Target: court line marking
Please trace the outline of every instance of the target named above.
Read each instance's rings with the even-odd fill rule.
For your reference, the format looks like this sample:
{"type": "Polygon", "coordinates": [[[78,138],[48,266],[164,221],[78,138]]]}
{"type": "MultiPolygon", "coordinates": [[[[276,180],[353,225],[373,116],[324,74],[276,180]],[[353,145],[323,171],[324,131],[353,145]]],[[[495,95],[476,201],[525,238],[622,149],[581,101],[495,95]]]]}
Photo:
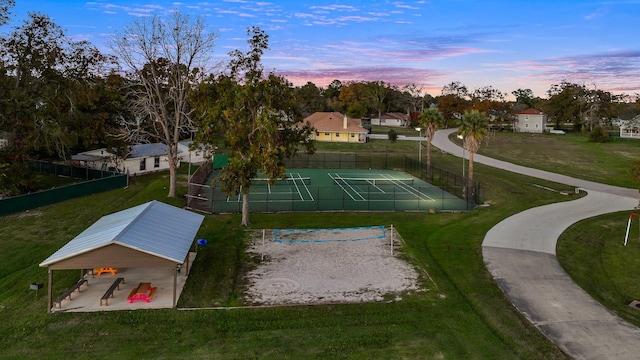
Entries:
{"type": "MultiPolygon", "coordinates": [[[[415,196],[420,200],[433,201],[435,201],[435,199],[413,187],[403,183],[400,181],[393,181],[396,186],[397,186],[405,190],[409,193],[415,196]],[[423,198],[422,196],[426,197],[427,198],[423,198]]],[[[388,178],[391,180],[396,180],[388,177],[391,175],[387,174],[380,174],[383,178],[388,178]]]]}
{"type": "MultiPolygon", "coordinates": [[[[416,189],[410,185],[404,184],[401,180],[396,178],[389,174],[377,173],[379,174],[371,174],[376,175],[382,180],[389,180],[392,185],[404,191],[404,193],[414,196],[419,200],[428,201],[437,201],[430,196],[416,189]]],[[[329,173],[328,175],[332,178],[337,185],[341,187],[344,192],[354,201],[395,201],[398,199],[386,200],[373,200],[367,199],[363,196],[361,191],[350,184],[339,173],[329,173]],[[342,184],[346,185],[350,189],[361,198],[357,200],[342,184]]],[[[379,193],[383,194],[387,193],[375,183],[374,179],[361,178],[364,180],[371,186],[378,190],[379,193]]]]}
{"type": "Polygon", "coordinates": [[[332,173],[328,173],[328,174],[337,185],[341,187],[344,192],[354,201],[367,201],[362,195],[360,192],[353,188],[354,187],[350,184],[349,184],[344,180],[342,178],[338,173],[333,173],[335,176],[335,178],[332,174],[332,173]],[[338,179],[347,186],[357,195],[362,199],[359,200],[355,199],[351,194],[341,183],[336,181],[336,179],[338,179]]]}
{"type": "MultiPolygon", "coordinates": [[[[295,185],[296,191],[291,191],[292,189],[291,184],[287,182],[287,184],[290,190],[289,192],[276,192],[272,190],[271,186],[267,183],[268,192],[252,192],[252,194],[257,195],[267,195],[274,194],[272,195],[283,194],[298,194],[301,202],[310,201],[315,201],[315,200],[310,190],[304,182],[304,179],[299,172],[297,173],[289,173],[288,177],[293,180],[289,180],[295,185]],[[298,185],[299,180],[301,182],[310,198],[309,200],[305,199],[303,193],[298,185]]],[[[255,199],[250,201],[259,202],[288,202],[295,201],[294,199],[290,199],[278,200],[273,199],[255,200],[255,199]]],[[[242,187],[241,185],[236,201],[232,201],[230,196],[227,197],[227,203],[240,203],[242,200],[242,187]]]]}

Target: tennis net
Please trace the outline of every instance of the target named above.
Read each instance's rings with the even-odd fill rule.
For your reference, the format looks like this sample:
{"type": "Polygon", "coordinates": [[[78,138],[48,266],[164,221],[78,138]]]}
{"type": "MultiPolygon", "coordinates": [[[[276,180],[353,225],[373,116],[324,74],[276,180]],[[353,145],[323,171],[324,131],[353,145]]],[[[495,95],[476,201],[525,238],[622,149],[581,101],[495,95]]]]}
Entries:
{"type": "Polygon", "coordinates": [[[335,177],[334,175],[333,180],[336,184],[361,185],[374,185],[372,186],[381,185],[399,185],[397,184],[413,185],[414,179],[410,178],[365,178],[343,177],[335,177]]]}
{"type": "MultiPolygon", "coordinates": [[[[278,178],[272,186],[283,185],[301,184],[310,185],[311,181],[310,177],[288,177],[284,178],[278,178]]],[[[252,178],[251,181],[252,185],[256,185],[260,186],[261,185],[265,186],[269,185],[269,178],[252,178]]]]}

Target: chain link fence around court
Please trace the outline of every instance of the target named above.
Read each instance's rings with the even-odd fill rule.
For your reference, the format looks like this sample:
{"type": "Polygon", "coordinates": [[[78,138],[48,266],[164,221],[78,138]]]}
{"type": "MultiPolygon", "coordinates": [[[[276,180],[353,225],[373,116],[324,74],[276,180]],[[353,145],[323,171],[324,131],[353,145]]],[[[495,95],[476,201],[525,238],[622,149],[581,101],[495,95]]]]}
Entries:
{"type": "Polygon", "coordinates": [[[432,166],[427,175],[426,163],[422,163],[416,159],[403,155],[384,154],[368,155],[353,153],[319,153],[311,155],[304,154],[285,161],[285,168],[343,169],[378,169],[403,171],[427,182],[459,197],[464,198],[473,206],[480,204],[481,195],[481,188],[479,183],[474,181],[472,186],[467,186],[468,178],[432,166]]]}
{"type": "MultiPolygon", "coordinates": [[[[257,212],[331,211],[455,211],[471,209],[481,202],[481,186],[475,181],[472,187],[465,186],[468,179],[456,174],[432,167],[427,177],[426,166],[415,159],[402,155],[366,155],[342,153],[322,153],[311,155],[304,155],[285,161],[285,168],[290,169],[343,169],[367,170],[376,169],[401,171],[426,182],[422,185],[418,184],[412,187],[409,194],[403,187],[393,186],[386,190],[384,199],[379,198],[380,188],[374,184],[358,185],[358,195],[332,187],[308,185],[291,193],[267,192],[251,195],[250,200],[250,210],[257,212]]],[[[203,182],[190,181],[187,199],[187,207],[192,209],[210,213],[240,212],[242,207],[241,196],[229,197],[221,191],[220,186],[212,187],[212,176],[203,182]]],[[[298,185],[290,183],[286,186],[298,185]]]]}

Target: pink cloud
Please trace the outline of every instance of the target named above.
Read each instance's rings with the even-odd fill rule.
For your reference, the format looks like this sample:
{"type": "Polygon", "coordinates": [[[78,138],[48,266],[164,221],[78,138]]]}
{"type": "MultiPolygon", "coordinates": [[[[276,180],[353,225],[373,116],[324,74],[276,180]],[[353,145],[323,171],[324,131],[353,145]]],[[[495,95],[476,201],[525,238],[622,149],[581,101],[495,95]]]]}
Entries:
{"type": "Polygon", "coordinates": [[[409,68],[389,66],[385,67],[337,68],[331,68],[319,70],[304,70],[288,71],[290,70],[277,71],[278,74],[284,76],[295,85],[299,86],[305,84],[310,81],[318,86],[325,87],[334,80],[337,79],[343,82],[352,81],[383,81],[389,84],[401,87],[413,83],[426,88],[436,88],[435,82],[444,78],[445,74],[438,71],[423,69],[409,68]]]}

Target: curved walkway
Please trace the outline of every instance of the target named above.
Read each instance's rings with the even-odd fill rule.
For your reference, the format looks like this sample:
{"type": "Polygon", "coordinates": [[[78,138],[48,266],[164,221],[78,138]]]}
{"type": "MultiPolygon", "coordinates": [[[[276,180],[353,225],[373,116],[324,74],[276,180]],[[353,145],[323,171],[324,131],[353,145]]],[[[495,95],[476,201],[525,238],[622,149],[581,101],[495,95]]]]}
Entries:
{"type": "MultiPolygon", "coordinates": [[[[638,359],[640,355],[640,329],[626,322],[592,298],[571,280],[556,260],[556,242],[561,233],[577,221],[602,214],[633,209],[638,205],[638,190],[606,185],[512,164],[475,154],[474,162],[530,176],[579,187],[587,192],[587,196],[577,200],[547,205],[530,209],[506,218],[491,229],[484,238],[482,248],[485,265],[507,297],[538,329],[561,348],[567,354],[576,359],[638,359]]],[[[460,157],[463,153],[461,148],[449,141],[448,136],[457,129],[438,130],[431,144],[442,150],[460,157]]]]}

